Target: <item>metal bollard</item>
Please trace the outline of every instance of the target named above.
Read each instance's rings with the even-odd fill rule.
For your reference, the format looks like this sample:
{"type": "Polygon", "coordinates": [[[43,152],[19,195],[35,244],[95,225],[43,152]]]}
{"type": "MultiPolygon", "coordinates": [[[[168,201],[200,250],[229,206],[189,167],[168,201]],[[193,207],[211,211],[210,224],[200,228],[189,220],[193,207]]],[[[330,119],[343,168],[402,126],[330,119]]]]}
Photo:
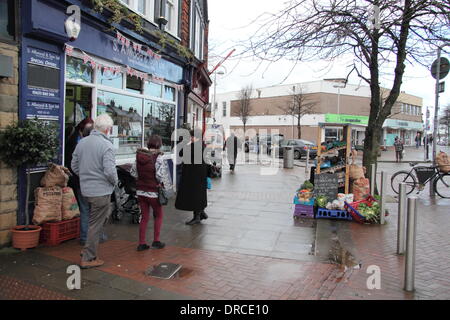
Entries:
{"type": "Polygon", "coordinates": [[[417,197],[408,197],[407,218],[407,227],[406,234],[407,232],[406,245],[405,268],[405,279],[404,290],[409,291],[414,291],[415,287],[414,285],[415,279],[415,264],[416,242],[416,227],[417,201],[417,197]]]}
{"type": "Polygon", "coordinates": [[[381,193],[380,191],[381,203],[380,222],[380,224],[384,224],[385,222],[385,214],[386,202],[387,184],[387,173],[384,171],[382,171],[381,174],[381,193]]]}
{"type": "Polygon", "coordinates": [[[376,169],[375,164],[371,164],[371,174],[370,189],[371,195],[374,195],[375,191],[376,177],[376,169]]]}
{"type": "Polygon", "coordinates": [[[406,224],[405,226],[406,210],[406,183],[400,183],[399,186],[399,191],[398,214],[398,221],[397,244],[397,254],[404,254],[405,252],[405,232],[406,224]]]}

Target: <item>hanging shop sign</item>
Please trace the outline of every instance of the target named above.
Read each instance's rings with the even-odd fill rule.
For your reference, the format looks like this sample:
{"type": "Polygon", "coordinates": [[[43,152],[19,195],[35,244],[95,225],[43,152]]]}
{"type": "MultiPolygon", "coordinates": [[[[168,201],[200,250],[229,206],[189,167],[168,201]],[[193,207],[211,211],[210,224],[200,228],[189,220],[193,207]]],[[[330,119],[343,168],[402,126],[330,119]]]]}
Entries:
{"type": "Polygon", "coordinates": [[[348,115],[340,114],[329,114],[329,113],[325,115],[325,122],[330,123],[345,123],[354,124],[367,125],[368,123],[369,117],[367,116],[348,115]]]}

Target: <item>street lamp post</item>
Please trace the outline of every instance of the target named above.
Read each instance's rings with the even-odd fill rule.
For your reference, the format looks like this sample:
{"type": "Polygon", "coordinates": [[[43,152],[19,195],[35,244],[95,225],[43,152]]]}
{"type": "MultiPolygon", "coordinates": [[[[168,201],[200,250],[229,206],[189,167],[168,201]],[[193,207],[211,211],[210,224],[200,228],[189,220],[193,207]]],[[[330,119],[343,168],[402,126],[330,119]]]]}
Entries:
{"type": "Polygon", "coordinates": [[[214,89],[213,100],[213,104],[211,110],[211,115],[213,119],[213,123],[215,123],[216,122],[215,117],[216,99],[216,88],[217,80],[216,82],[217,74],[222,75],[226,74],[222,71],[215,71],[214,74],[214,89]]]}

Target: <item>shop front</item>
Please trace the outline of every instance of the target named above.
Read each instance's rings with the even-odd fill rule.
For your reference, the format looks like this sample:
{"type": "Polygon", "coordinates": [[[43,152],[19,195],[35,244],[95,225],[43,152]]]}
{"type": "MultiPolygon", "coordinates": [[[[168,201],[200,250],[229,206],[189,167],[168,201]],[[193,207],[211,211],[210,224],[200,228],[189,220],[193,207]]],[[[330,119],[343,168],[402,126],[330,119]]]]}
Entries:
{"type": "MultiPolygon", "coordinates": [[[[325,114],[325,123],[348,124],[354,125],[351,130],[351,142],[353,146],[361,146],[364,144],[365,132],[365,128],[368,123],[368,116],[347,115],[341,114],[325,114]]],[[[322,133],[325,138],[325,141],[338,141],[342,139],[344,134],[341,126],[333,127],[328,127],[328,126],[322,130],[325,131],[322,133]]]]}
{"type": "Polygon", "coordinates": [[[415,146],[415,138],[418,133],[423,133],[423,123],[419,122],[408,121],[395,119],[388,119],[384,122],[383,129],[383,135],[386,146],[394,146],[395,137],[399,137],[404,142],[405,146],[415,146]]]}
{"type": "MultiPolygon", "coordinates": [[[[133,161],[137,148],[144,146],[146,141],[151,134],[161,135],[163,142],[162,151],[166,152],[166,158],[171,159],[172,144],[171,139],[172,132],[181,125],[180,121],[183,117],[185,96],[184,85],[189,74],[184,68],[185,62],[181,57],[178,61],[172,54],[156,53],[158,46],[142,36],[121,26],[114,30],[107,30],[107,22],[83,6],[82,1],[57,1],[32,0],[23,2],[22,12],[23,22],[22,55],[20,65],[20,74],[21,80],[19,117],[22,119],[35,118],[56,123],[59,129],[60,147],[57,163],[64,164],[64,142],[80,121],[87,117],[95,119],[98,114],[107,113],[115,120],[111,137],[115,149],[117,165],[133,161]],[[64,25],[69,16],[66,12],[67,7],[73,3],[82,7],[81,29],[78,38],[74,41],[69,41],[64,25]]],[[[37,187],[42,174],[35,174],[32,183],[32,187],[37,187]]],[[[41,166],[32,170],[37,173],[41,173],[46,169],[41,166]]],[[[24,187],[19,188],[19,197],[23,199],[24,187]]],[[[23,181],[24,171],[19,178],[23,181]]]]}

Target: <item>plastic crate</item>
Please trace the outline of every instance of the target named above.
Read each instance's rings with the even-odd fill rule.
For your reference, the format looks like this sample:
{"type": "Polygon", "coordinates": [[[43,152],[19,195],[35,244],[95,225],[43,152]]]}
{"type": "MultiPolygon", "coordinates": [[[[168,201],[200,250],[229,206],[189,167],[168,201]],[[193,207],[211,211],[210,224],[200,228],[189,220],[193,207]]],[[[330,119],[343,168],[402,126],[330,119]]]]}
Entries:
{"type": "Polygon", "coordinates": [[[299,217],[314,218],[314,206],[310,205],[295,204],[294,215],[294,217],[299,217]]]}
{"type": "Polygon", "coordinates": [[[316,214],[316,219],[322,218],[333,219],[346,220],[351,221],[353,220],[351,215],[348,211],[342,210],[329,210],[325,208],[319,208],[316,214]]]}
{"type": "Polygon", "coordinates": [[[80,218],[79,217],[68,220],[66,220],[59,222],[51,222],[45,223],[41,226],[42,228],[40,235],[40,243],[46,245],[51,246],[55,246],[60,244],[61,242],[69,240],[78,238],[80,235],[80,218]]]}
{"type": "Polygon", "coordinates": [[[294,204],[299,205],[304,205],[313,206],[315,202],[315,198],[314,197],[309,200],[308,202],[302,201],[299,200],[297,196],[295,196],[293,202],[294,204]]]}
{"type": "Polygon", "coordinates": [[[360,223],[365,223],[366,221],[365,217],[358,212],[359,206],[361,203],[365,203],[366,205],[371,206],[373,202],[377,201],[372,196],[368,196],[366,199],[350,203],[345,202],[345,206],[351,215],[353,219],[354,220],[360,223]]]}

